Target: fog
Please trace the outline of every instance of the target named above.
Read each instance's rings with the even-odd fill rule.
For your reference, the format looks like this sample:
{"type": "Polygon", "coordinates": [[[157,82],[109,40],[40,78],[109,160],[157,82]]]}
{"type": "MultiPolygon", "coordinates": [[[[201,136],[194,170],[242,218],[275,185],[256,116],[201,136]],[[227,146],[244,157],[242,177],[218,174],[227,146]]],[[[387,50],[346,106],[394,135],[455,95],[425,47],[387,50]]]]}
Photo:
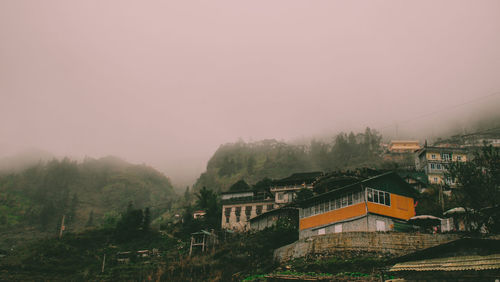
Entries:
{"type": "Polygon", "coordinates": [[[115,155],[133,163],[144,163],[156,167],[170,177],[175,185],[190,185],[204,169],[207,161],[220,144],[241,139],[248,141],[270,138],[288,141],[327,135],[340,131],[361,130],[367,125],[396,138],[433,138],[454,130],[465,131],[476,119],[498,111],[500,84],[500,1],[148,1],[47,1],[0,1],[0,157],[35,148],[50,152],[56,156],[93,157],[115,155]]]}

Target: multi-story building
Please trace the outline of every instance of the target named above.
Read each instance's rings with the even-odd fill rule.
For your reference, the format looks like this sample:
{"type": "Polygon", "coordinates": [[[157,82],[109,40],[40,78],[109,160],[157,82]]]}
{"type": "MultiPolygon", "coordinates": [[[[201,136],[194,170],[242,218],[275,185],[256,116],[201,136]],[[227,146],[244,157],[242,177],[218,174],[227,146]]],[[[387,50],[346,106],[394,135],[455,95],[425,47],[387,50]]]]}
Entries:
{"type": "Polygon", "coordinates": [[[221,225],[223,229],[228,229],[238,231],[248,231],[250,228],[250,224],[249,220],[265,212],[273,210],[275,208],[274,199],[269,194],[265,193],[258,194],[251,191],[239,191],[237,192],[226,192],[221,194],[222,202],[222,221],[221,225]]]}
{"type": "Polygon", "coordinates": [[[413,153],[421,148],[419,142],[420,141],[416,141],[412,140],[410,141],[396,140],[392,140],[389,145],[387,150],[391,153],[413,153]]]}
{"type": "Polygon", "coordinates": [[[454,147],[435,147],[425,146],[417,152],[416,165],[417,169],[425,172],[428,178],[428,182],[431,184],[438,184],[443,185],[445,184],[451,187],[455,186],[454,180],[446,176],[447,168],[451,162],[466,162],[468,159],[468,151],[466,148],[454,147]]]}
{"type": "Polygon", "coordinates": [[[389,172],[342,187],[316,196],[299,203],[299,234],[300,238],[331,233],[359,231],[386,231],[395,230],[395,225],[404,225],[409,219],[415,215],[414,202],[417,193],[413,188],[394,172],[389,172]]]}
{"type": "Polygon", "coordinates": [[[285,178],[278,180],[273,181],[270,191],[275,197],[275,203],[281,206],[292,202],[296,198],[297,192],[303,189],[312,189],[315,183],[323,174],[322,172],[309,172],[307,173],[295,173],[285,178]]]}

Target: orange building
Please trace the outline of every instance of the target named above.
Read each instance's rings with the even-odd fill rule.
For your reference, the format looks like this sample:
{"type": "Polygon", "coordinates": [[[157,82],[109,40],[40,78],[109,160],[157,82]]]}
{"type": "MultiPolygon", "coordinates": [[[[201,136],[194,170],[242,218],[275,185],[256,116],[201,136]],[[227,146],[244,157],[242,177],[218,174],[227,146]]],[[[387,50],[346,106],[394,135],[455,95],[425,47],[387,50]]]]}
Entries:
{"type": "Polygon", "coordinates": [[[313,197],[300,203],[299,216],[299,222],[300,238],[331,233],[359,231],[393,231],[395,225],[403,223],[415,215],[414,200],[417,194],[413,188],[395,173],[389,172],[313,197]]]}

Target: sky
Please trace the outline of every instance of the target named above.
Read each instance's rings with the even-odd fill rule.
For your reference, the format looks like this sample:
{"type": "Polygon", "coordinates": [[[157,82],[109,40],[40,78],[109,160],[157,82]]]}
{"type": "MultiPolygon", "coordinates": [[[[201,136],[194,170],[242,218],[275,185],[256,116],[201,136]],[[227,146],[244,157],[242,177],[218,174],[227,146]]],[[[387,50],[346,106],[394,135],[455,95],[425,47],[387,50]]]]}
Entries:
{"type": "Polygon", "coordinates": [[[500,1],[395,1],[335,1],[331,0],[221,1],[51,1],[0,1],[0,157],[32,148],[47,150],[58,156],[93,157],[115,155],[131,162],[149,164],[161,170],[177,185],[191,184],[205,168],[207,160],[221,144],[241,139],[249,141],[271,138],[288,141],[346,130],[362,130],[367,126],[395,131],[417,136],[418,128],[431,127],[444,120],[458,123],[482,111],[476,104],[480,103],[495,111],[492,101],[500,90],[500,1]],[[428,115],[442,111],[445,115],[428,115]]]}

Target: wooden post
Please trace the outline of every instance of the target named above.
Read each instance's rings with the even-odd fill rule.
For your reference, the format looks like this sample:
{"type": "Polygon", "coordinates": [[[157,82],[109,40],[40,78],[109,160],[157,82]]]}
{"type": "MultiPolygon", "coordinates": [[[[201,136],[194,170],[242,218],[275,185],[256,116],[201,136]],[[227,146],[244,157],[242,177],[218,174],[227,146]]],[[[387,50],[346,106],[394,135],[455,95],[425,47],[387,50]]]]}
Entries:
{"type": "Polygon", "coordinates": [[[193,244],[193,240],[194,238],[192,235],[191,237],[191,241],[189,255],[190,257],[192,253],[193,244]]]}
{"type": "Polygon", "coordinates": [[[102,273],[103,273],[105,268],[106,254],[104,254],[103,259],[102,267],[101,272],[102,273]]]}
{"type": "Polygon", "coordinates": [[[205,239],[206,235],[204,233],[203,235],[202,250],[203,253],[205,250],[205,239]]]}
{"type": "Polygon", "coordinates": [[[64,227],[65,215],[63,215],[61,225],[60,227],[59,238],[63,237],[62,236],[64,227]]]}

